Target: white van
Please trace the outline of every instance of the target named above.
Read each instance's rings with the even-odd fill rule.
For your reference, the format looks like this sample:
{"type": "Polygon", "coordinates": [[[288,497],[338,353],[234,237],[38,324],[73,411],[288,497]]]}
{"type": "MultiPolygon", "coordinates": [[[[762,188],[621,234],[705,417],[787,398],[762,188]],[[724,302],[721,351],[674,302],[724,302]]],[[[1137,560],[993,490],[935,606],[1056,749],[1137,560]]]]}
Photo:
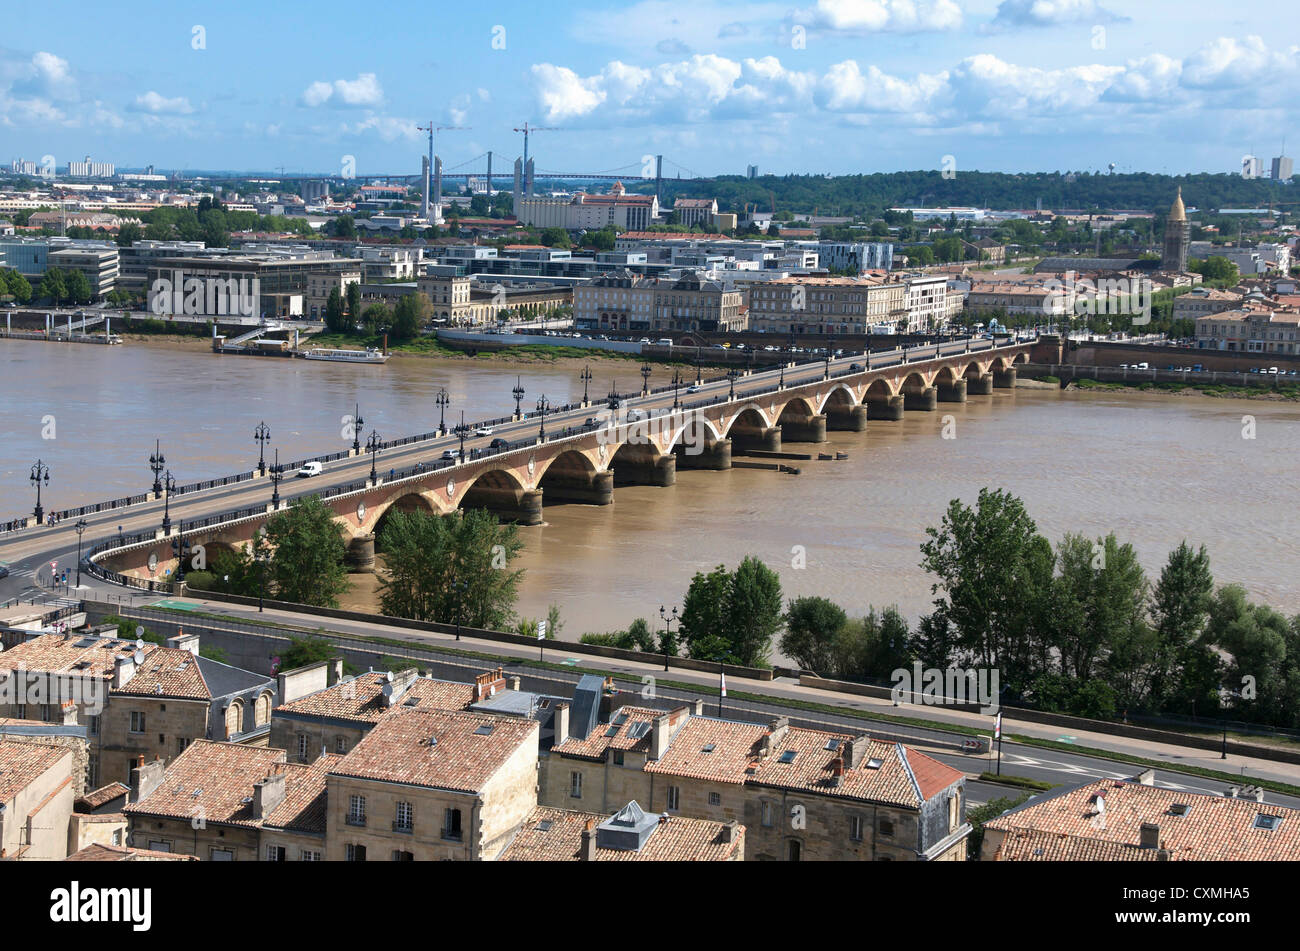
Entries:
{"type": "Polygon", "coordinates": [[[308,461],[296,473],[297,478],[304,478],[317,476],[321,474],[323,470],[322,464],[317,461],[308,461]]]}

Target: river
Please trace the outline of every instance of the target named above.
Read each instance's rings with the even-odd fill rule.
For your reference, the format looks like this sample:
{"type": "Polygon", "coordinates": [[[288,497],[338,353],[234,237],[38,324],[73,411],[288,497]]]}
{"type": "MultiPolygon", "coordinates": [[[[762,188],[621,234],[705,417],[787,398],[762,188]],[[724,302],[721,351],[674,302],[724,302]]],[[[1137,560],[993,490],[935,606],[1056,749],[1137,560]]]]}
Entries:
{"type": "MultiPolygon", "coordinates": [[[[906,416],[902,423],[872,422],[867,434],[832,433],[825,450],[843,450],[848,460],[805,463],[799,476],[754,470],[680,471],[675,488],[619,487],[613,507],[547,506],[545,527],[521,529],[526,545],[519,613],[537,618],[556,602],[564,620],[563,638],[625,627],[635,617],[657,618],[660,605],[679,606],[692,574],[754,554],[779,571],[786,595],[824,594],[855,614],[896,603],[911,619],[928,609],[931,598],[918,547],[954,497],[973,502],[981,486],[1001,487],[1022,498],[1043,533],[1055,543],[1068,530],[1132,542],[1152,579],[1180,540],[1207,545],[1217,581],[1241,583],[1254,597],[1290,614],[1300,612],[1300,518],[1292,495],[1300,442],[1300,405],[1164,395],[1018,389],[906,416]],[[1243,416],[1254,418],[1254,439],[1243,438],[1243,416]]],[[[265,419],[285,460],[343,449],[342,418],[358,400],[367,425],[387,439],[436,426],[435,394],[445,386],[452,399],[448,422],[506,415],[513,410],[512,388],[521,373],[528,407],[542,391],[556,405],[581,398],[580,363],[508,367],[492,362],[396,357],[381,368],[211,354],[203,349],[134,341],[118,348],[0,340],[0,440],[0,518],[30,509],[29,469],[38,456],[51,467],[46,507],[63,507],[145,491],[153,479],[146,462],[157,437],[179,483],[246,470],[256,462],[255,425],[265,419]]],[[[592,393],[606,393],[615,373],[624,392],[640,386],[634,363],[599,363],[592,393]]],[[[361,584],[349,600],[364,604],[368,585],[361,584]]]]}

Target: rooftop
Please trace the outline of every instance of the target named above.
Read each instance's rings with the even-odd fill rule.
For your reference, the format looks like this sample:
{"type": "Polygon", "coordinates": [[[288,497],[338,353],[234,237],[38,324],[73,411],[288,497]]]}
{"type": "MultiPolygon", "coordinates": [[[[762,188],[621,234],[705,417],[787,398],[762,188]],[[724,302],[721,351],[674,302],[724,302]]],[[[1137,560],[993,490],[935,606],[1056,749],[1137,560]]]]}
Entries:
{"type": "Polygon", "coordinates": [[[0,739],[0,803],[6,803],[47,771],[54,767],[61,759],[72,755],[69,749],[62,747],[0,739]]]}
{"type": "Polygon", "coordinates": [[[275,715],[323,717],[374,724],[395,708],[411,709],[464,710],[474,699],[474,685],[417,677],[404,683],[400,673],[392,681],[405,688],[398,696],[395,707],[386,705],[383,691],[391,676],[386,672],[373,671],[343,680],[333,686],[280,705],[274,711],[275,715]]]}
{"type": "MultiPolygon", "coordinates": [[[[744,826],[735,827],[735,836],[728,841],[725,823],[674,816],[661,816],[640,850],[596,847],[595,861],[722,861],[731,859],[742,845],[744,838],[744,826]]],[[[595,835],[595,826],[610,821],[610,816],[544,807],[535,807],[497,860],[504,861],[567,861],[583,859],[583,832],[588,829],[595,835]]]]}

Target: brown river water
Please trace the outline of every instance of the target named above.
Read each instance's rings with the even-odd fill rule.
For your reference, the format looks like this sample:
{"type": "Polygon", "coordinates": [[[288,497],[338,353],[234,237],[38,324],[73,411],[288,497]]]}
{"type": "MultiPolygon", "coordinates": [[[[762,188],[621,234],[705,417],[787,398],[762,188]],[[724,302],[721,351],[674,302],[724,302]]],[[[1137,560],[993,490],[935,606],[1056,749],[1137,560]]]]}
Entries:
{"type": "MultiPolygon", "coordinates": [[[[1020,389],[908,415],[899,423],[873,421],[865,434],[833,433],[822,451],[843,450],[848,460],[804,463],[799,476],[756,470],[680,471],[675,488],[619,487],[614,506],[547,505],[545,526],[523,529],[525,576],[518,608],[522,616],[543,617],[549,603],[561,606],[564,639],[623,627],[637,616],[657,619],[660,605],[679,606],[692,574],[754,554],[779,571],[787,596],[824,594],[855,614],[896,603],[911,619],[929,609],[929,579],[919,567],[919,546],[953,497],[971,502],[985,485],[1019,495],[1052,542],[1070,530],[1132,542],[1151,577],[1180,540],[1207,545],[1217,581],[1242,583],[1252,596],[1290,614],[1300,612],[1300,513],[1293,498],[1300,454],[1300,405],[1135,393],[1089,393],[1020,389]],[[1254,439],[1243,438],[1243,416],[1254,417],[1254,439]]],[[[514,410],[510,390],[522,374],[528,409],[542,392],[556,405],[582,397],[581,364],[510,366],[490,362],[397,357],[381,368],[218,355],[200,349],[134,341],[117,348],[0,340],[0,519],[31,509],[29,469],[38,456],[51,467],[46,506],[58,508],[143,492],[153,480],[146,461],[158,437],[178,482],[190,482],[249,469],[256,461],[253,427],[265,419],[284,460],[345,449],[340,418],[359,400],[362,417],[385,438],[429,430],[438,423],[434,395],[445,385],[452,398],[448,422],[503,416],[514,410]]],[[[591,392],[604,394],[615,376],[622,391],[640,388],[635,363],[598,361],[591,392]]],[[[350,604],[373,606],[369,578],[355,586],[350,604]]]]}

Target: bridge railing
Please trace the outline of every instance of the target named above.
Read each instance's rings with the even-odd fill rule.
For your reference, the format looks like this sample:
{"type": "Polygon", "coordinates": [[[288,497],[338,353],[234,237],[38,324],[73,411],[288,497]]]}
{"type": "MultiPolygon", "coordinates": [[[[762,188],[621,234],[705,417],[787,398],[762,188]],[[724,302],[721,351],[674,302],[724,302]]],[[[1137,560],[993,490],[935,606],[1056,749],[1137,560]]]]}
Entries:
{"type": "MultiPolygon", "coordinates": [[[[875,370],[923,359],[965,352],[987,351],[999,346],[1017,346],[1022,342],[1015,340],[968,339],[960,342],[874,352],[863,356],[865,370],[875,370]]],[[[54,519],[74,518],[143,503],[150,499],[151,492],[130,497],[52,512],[54,519]]],[[[185,485],[175,490],[173,494],[180,495],[250,481],[259,475],[253,471],[185,485]]],[[[466,452],[466,460],[475,460],[536,444],[534,440],[519,440],[495,449],[477,449],[466,452]]],[[[440,433],[436,430],[381,443],[381,451],[441,438],[440,433]]],[[[349,457],[349,451],[340,451],[283,464],[285,471],[298,469],[309,462],[333,462],[349,457]]],[[[440,460],[402,470],[409,475],[416,475],[455,464],[455,460],[440,460]]],[[[712,398],[681,403],[681,409],[700,409],[728,401],[727,397],[720,394],[712,398]]],[[[29,519],[19,518],[0,523],[0,535],[24,530],[31,527],[29,519]]],[[[546,442],[591,431],[585,423],[581,426],[569,426],[548,435],[546,442]]],[[[512,415],[469,424],[476,428],[488,427],[516,421],[512,415]]],[[[327,491],[323,496],[329,499],[369,484],[361,482],[327,491]]],[[[580,403],[547,409],[547,415],[568,413],[582,407],[580,403]]],[[[776,392],[781,388],[775,385],[767,389],[743,394],[747,398],[776,392]]],[[[862,372],[848,369],[832,372],[832,379],[862,372]]],[[[643,394],[639,392],[618,395],[621,402],[638,398],[643,394]]],[[[652,394],[661,394],[674,388],[670,385],[654,388],[652,394]]],[[[541,414],[534,410],[523,414],[523,419],[537,419],[541,414]]],[[[729,378],[725,375],[710,378],[703,383],[717,383],[729,378]]],[[[794,369],[811,366],[824,361],[808,361],[794,369]]]]}

